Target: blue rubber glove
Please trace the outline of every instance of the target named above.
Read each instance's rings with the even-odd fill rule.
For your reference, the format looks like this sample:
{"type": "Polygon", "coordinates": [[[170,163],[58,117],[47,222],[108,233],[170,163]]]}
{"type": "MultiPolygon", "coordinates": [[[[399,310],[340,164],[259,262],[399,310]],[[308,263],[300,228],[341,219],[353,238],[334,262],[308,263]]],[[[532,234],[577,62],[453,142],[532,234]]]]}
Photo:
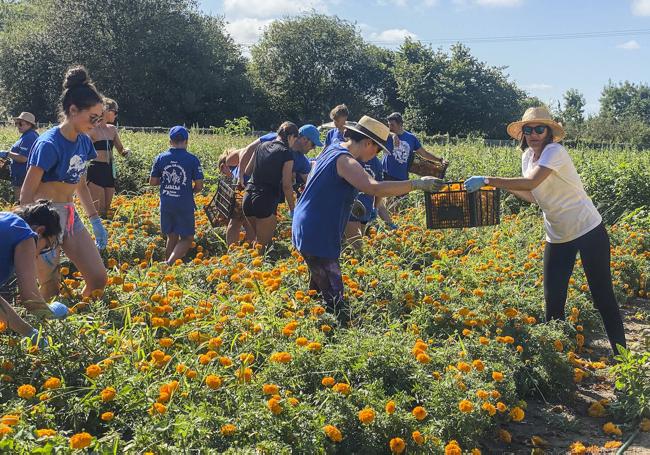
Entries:
{"type": "Polygon", "coordinates": [[[44,349],[50,346],[46,338],[42,333],[40,337],[39,336],[39,332],[37,329],[33,328],[30,334],[28,337],[31,341],[33,346],[38,346],[39,349],[44,349]]]}
{"type": "Polygon", "coordinates": [[[108,234],[102,223],[101,218],[97,215],[89,220],[91,223],[94,235],[95,235],[95,240],[96,244],[99,249],[104,249],[108,242],[108,234]]]}
{"type": "Polygon", "coordinates": [[[53,319],[65,319],[69,314],[69,309],[65,304],[55,301],[47,305],[51,311],[53,315],[53,319]]]}
{"type": "Polygon", "coordinates": [[[485,177],[483,176],[472,176],[464,182],[465,189],[470,193],[474,192],[478,190],[485,185],[485,181],[484,183],[485,177]]]}
{"type": "Polygon", "coordinates": [[[7,158],[9,152],[7,151],[4,150],[0,151],[0,158],[7,158]]]}
{"type": "Polygon", "coordinates": [[[386,223],[386,226],[391,230],[397,230],[398,228],[398,226],[394,223],[390,222],[392,223],[386,223]]]}

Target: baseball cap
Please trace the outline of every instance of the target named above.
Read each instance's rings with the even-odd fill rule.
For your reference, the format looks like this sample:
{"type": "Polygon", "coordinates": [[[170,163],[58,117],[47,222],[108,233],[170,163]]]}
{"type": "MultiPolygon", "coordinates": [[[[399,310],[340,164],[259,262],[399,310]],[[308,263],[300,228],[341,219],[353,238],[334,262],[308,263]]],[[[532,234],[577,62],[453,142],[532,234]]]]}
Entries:
{"type": "Polygon", "coordinates": [[[317,128],[312,124],[305,124],[299,128],[299,135],[306,137],[312,142],[315,146],[322,147],[323,145],[320,139],[320,135],[317,128]]]}
{"type": "Polygon", "coordinates": [[[176,141],[183,141],[188,140],[189,136],[189,131],[183,126],[178,125],[173,127],[172,127],[169,132],[169,136],[171,140],[176,141]]]}

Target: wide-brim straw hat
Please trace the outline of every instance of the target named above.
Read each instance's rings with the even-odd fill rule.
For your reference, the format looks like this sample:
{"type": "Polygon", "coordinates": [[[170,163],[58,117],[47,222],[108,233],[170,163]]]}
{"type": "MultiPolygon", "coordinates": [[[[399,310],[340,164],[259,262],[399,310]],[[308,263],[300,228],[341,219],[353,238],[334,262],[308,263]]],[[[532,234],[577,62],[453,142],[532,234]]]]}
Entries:
{"type": "Polygon", "coordinates": [[[554,142],[559,142],[566,136],[566,132],[561,124],[553,120],[552,116],[546,107],[540,106],[542,107],[531,107],[526,110],[520,121],[510,123],[507,127],[507,133],[513,138],[517,140],[522,140],[522,129],[525,124],[542,124],[548,126],[552,132],[554,142]]]}
{"type": "Polygon", "coordinates": [[[389,152],[387,146],[387,141],[390,131],[388,127],[383,123],[375,119],[368,116],[364,116],[355,124],[346,124],[346,128],[361,134],[372,140],[381,147],[384,151],[389,152]]]}
{"type": "Polygon", "coordinates": [[[15,121],[20,120],[25,121],[35,126],[36,126],[36,121],[35,117],[32,113],[26,112],[22,112],[19,116],[15,117],[13,117],[13,121],[15,121]]]}

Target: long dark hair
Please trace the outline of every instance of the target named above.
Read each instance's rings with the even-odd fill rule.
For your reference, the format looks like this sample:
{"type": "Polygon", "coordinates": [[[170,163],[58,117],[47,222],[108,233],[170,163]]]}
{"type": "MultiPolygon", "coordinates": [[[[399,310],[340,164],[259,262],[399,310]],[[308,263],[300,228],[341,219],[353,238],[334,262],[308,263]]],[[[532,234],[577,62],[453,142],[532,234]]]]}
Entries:
{"type": "Polygon", "coordinates": [[[84,66],[75,66],[68,69],[64,78],[63,87],[63,91],[60,100],[60,117],[64,118],[68,116],[72,105],[76,106],[79,110],[87,109],[103,102],[104,100],[102,96],[95,87],[84,66]]]}
{"type": "Polygon", "coordinates": [[[277,130],[277,134],[281,141],[287,144],[289,136],[299,136],[299,131],[298,127],[293,123],[288,121],[284,121],[277,130]]]}
{"type": "Polygon", "coordinates": [[[60,217],[58,213],[52,205],[51,201],[44,199],[40,199],[33,203],[15,208],[14,213],[20,217],[31,226],[43,226],[44,228],[43,237],[48,237],[59,236],[62,231],[60,223],[60,217]]]}

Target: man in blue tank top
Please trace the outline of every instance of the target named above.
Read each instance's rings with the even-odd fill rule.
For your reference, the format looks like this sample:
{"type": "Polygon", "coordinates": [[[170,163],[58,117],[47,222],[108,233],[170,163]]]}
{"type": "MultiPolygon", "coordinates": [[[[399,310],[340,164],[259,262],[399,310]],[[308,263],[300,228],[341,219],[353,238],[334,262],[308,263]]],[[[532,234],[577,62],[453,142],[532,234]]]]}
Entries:
{"type": "Polygon", "coordinates": [[[343,285],[339,260],[344,229],[350,217],[353,202],[360,192],[376,197],[399,196],[416,189],[432,192],[438,191],[443,183],[440,179],[425,177],[415,180],[378,182],[365,171],[360,162],[369,162],[381,150],[385,150],[390,130],[384,124],[365,115],[357,124],[347,126],[344,142],[333,144],[317,158],[302,195],[295,208],[292,226],[292,242],[302,255],[310,271],[310,288],[320,293],[326,304],[327,309],[335,315],[341,325],[346,326],[351,319],[350,308],[344,300],[343,285]]]}

